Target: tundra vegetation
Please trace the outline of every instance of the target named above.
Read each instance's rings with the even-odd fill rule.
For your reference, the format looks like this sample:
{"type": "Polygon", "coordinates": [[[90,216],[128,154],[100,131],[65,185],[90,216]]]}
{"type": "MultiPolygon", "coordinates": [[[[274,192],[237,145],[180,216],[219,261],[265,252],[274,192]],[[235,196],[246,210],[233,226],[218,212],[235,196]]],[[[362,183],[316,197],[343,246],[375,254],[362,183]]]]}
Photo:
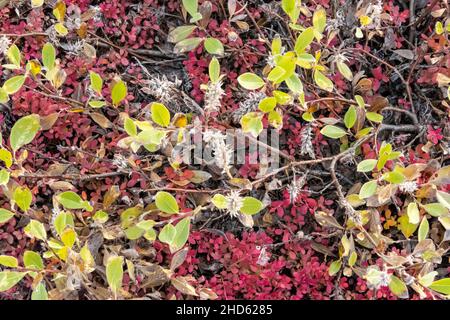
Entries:
{"type": "Polygon", "coordinates": [[[313,0],[0,0],[0,299],[349,299],[445,299],[450,296],[449,257],[450,225],[449,107],[450,85],[450,7],[446,0],[313,0]],[[227,141],[245,137],[243,162],[236,162],[236,151],[227,141]],[[201,142],[212,157],[190,160],[186,155],[201,142]],[[277,136],[277,147],[260,139],[266,131],[277,136]],[[192,135],[200,137],[195,145],[188,144],[192,135]]]}

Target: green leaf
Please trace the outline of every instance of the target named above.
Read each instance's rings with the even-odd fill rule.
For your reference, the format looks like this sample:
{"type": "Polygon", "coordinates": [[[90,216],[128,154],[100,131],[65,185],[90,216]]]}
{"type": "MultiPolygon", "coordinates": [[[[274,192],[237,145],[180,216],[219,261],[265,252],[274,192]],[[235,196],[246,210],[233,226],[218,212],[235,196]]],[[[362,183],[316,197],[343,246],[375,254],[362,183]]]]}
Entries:
{"type": "Polygon", "coordinates": [[[238,81],[240,85],[246,89],[251,90],[259,89],[265,85],[265,83],[260,77],[253,73],[244,73],[238,77],[238,81]]]}
{"type": "Polygon", "coordinates": [[[173,214],[175,214],[179,212],[179,207],[175,198],[169,193],[164,191],[161,191],[156,194],[155,199],[155,203],[158,209],[166,213],[173,214]]]}
{"type": "Polygon", "coordinates": [[[366,114],[366,118],[370,121],[378,123],[381,123],[383,120],[383,116],[380,114],[373,112],[367,112],[366,114]]]}
{"type": "Polygon", "coordinates": [[[341,260],[336,260],[331,263],[329,268],[328,273],[330,276],[334,276],[341,268],[342,264],[341,260]]]}
{"type": "Polygon", "coordinates": [[[417,230],[418,226],[418,224],[410,224],[407,214],[400,216],[397,221],[399,222],[398,228],[403,234],[406,238],[409,238],[417,230]]]}
{"type": "Polygon", "coordinates": [[[25,232],[28,236],[37,238],[37,239],[45,241],[47,238],[47,236],[44,225],[40,222],[32,219],[29,223],[24,229],[25,232]]]}
{"type": "Polygon", "coordinates": [[[278,129],[282,127],[283,122],[282,118],[282,114],[276,110],[273,110],[269,112],[268,117],[269,124],[278,129]]]}
{"type": "Polygon", "coordinates": [[[102,95],[103,80],[100,75],[93,71],[90,71],[90,86],[97,94],[102,95]]]}
{"type": "Polygon", "coordinates": [[[191,35],[193,31],[198,27],[194,25],[184,25],[186,26],[181,26],[174,29],[169,33],[168,37],[168,41],[172,43],[177,43],[185,39],[190,35],[191,35]]]}
{"type": "Polygon", "coordinates": [[[291,91],[297,94],[301,95],[304,93],[303,89],[303,85],[301,81],[298,76],[299,75],[294,74],[285,80],[285,82],[286,84],[291,91]]]}
{"type": "Polygon", "coordinates": [[[346,113],[344,117],[344,123],[348,129],[351,129],[354,125],[357,119],[357,114],[356,109],[354,106],[350,106],[346,113]]]}
{"type": "Polygon", "coordinates": [[[151,116],[153,121],[157,124],[163,127],[167,127],[170,123],[170,113],[169,111],[163,104],[159,103],[152,103],[151,108],[151,116]]]}
{"type": "Polygon", "coordinates": [[[84,201],[79,195],[74,192],[70,191],[66,191],[66,192],[61,193],[56,196],[57,201],[65,208],[68,209],[83,209],[87,211],[92,211],[93,209],[91,205],[90,205],[88,201],[84,201]]]}
{"type": "Polygon", "coordinates": [[[314,80],[317,85],[322,89],[330,92],[333,90],[334,86],[332,81],[322,73],[320,71],[316,70],[314,72],[314,80]]]}
{"type": "Polygon", "coordinates": [[[204,46],[207,52],[211,54],[219,55],[219,56],[223,55],[224,51],[224,49],[223,45],[220,40],[213,38],[209,37],[205,40],[204,45],[204,46]]]}
{"type": "Polygon", "coordinates": [[[105,101],[97,100],[90,100],[89,102],[89,106],[93,107],[91,108],[97,108],[95,109],[101,108],[106,105],[106,102],[105,101]]]}
{"type": "Polygon", "coordinates": [[[74,221],[72,213],[68,212],[61,212],[57,214],[57,215],[53,222],[53,223],[55,230],[59,236],[61,236],[66,228],[69,227],[73,228],[74,226],[74,221]]]}
{"type": "Polygon", "coordinates": [[[217,58],[213,57],[210,62],[209,67],[209,74],[210,80],[212,83],[216,83],[219,81],[220,77],[220,64],[217,58]]]}
{"type": "Polygon", "coordinates": [[[13,158],[11,152],[5,149],[0,149],[0,161],[2,161],[4,162],[6,167],[9,168],[10,168],[13,162],[13,158]]]}
{"type": "Polygon", "coordinates": [[[4,271],[0,272],[0,292],[6,291],[8,290],[18,283],[27,273],[28,272],[21,272],[7,271],[4,271]]]}
{"type": "Polygon", "coordinates": [[[294,49],[297,54],[299,54],[303,53],[306,48],[311,44],[314,38],[314,31],[312,27],[308,27],[310,28],[305,29],[299,36],[296,41],[294,49]]]}
{"type": "Polygon", "coordinates": [[[11,211],[1,208],[0,209],[0,224],[6,223],[8,221],[14,216],[14,212],[13,214],[11,211]]]}
{"type": "Polygon", "coordinates": [[[10,63],[14,65],[18,68],[20,68],[21,60],[21,53],[17,45],[14,44],[10,46],[6,54],[10,63]]]}
{"type": "Polygon", "coordinates": [[[177,53],[182,53],[186,52],[191,51],[198,47],[198,46],[203,40],[203,38],[195,37],[191,38],[185,39],[177,43],[174,48],[174,52],[177,53]]]}
{"type": "Polygon", "coordinates": [[[427,213],[435,217],[438,217],[444,215],[448,213],[448,209],[441,204],[439,203],[431,203],[423,206],[427,213]]]}
{"type": "Polygon", "coordinates": [[[187,241],[189,236],[190,226],[190,217],[186,217],[177,223],[175,227],[176,232],[172,242],[171,242],[170,246],[171,252],[175,252],[179,250],[184,246],[187,241]]]}
{"type": "Polygon", "coordinates": [[[159,240],[162,242],[170,245],[175,237],[176,233],[176,229],[173,225],[169,223],[170,224],[166,224],[161,230],[158,236],[159,240]]]}
{"type": "Polygon", "coordinates": [[[257,138],[263,129],[262,116],[263,115],[256,112],[249,112],[242,117],[240,122],[244,133],[250,133],[253,137],[257,138]]]}
{"type": "Polygon", "coordinates": [[[220,194],[215,194],[211,199],[212,203],[219,209],[226,209],[227,207],[227,198],[224,196],[220,194]]]}
{"type": "Polygon", "coordinates": [[[192,18],[190,22],[192,23],[201,19],[203,17],[199,14],[198,9],[198,0],[183,0],[182,2],[183,6],[188,13],[192,16],[192,18]]]}
{"type": "Polygon", "coordinates": [[[346,80],[351,81],[353,80],[353,76],[352,72],[348,66],[344,62],[340,61],[336,62],[337,67],[339,71],[346,80]]]}
{"type": "Polygon", "coordinates": [[[54,68],[55,64],[56,55],[56,51],[54,47],[51,43],[46,43],[43,48],[42,51],[42,60],[44,67],[46,67],[48,71],[52,70],[54,68]]]}
{"type": "Polygon", "coordinates": [[[392,171],[390,172],[384,173],[382,177],[384,180],[393,184],[399,184],[405,181],[406,177],[401,173],[397,171],[392,171]]]}
{"type": "Polygon", "coordinates": [[[10,177],[10,173],[6,170],[5,169],[1,169],[0,172],[0,185],[2,185],[6,186],[9,181],[10,177]]]}
{"type": "Polygon", "coordinates": [[[372,180],[367,182],[361,187],[359,194],[359,197],[362,199],[368,198],[372,196],[376,192],[377,188],[377,182],[376,180],[372,180]]]}
{"type": "Polygon", "coordinates": [[[267,77],[268,80],[274,83],[280,83],[278,82],[286,73],[285,69],[279,66],[276,66],[275,68],[271,70],[267,77]]]}
{"type": "Polygon", "coordinates": [[[9,101],[9,97],[6,91],[1,87],[0,88],[0,103],[3,103],[4,104],[8,102],[9,101]]]}
{"type": "Polygon", "coordinates": [[[45,286],[45,282],[43,281],[41,281],[35,288],[32,293],[31,300],[35,300],[39,301],[48,300],[48,294],[45,286]]]}
{"type": "Polygon", "coordinates": [[[331,125],[326,125],[325,127],[320,130],[321,134],[327,137],[335,139],[340,138],[346,135],[347,133],[346,131],[338,127],[331,125]]]}
{"type": "Polygon", "coordinates": [[[298,19],[300,14],[300,10],[301,0],[282,0],[282,8],[285,13],[290,17],[292,23],[296,23],[298,19]]]}
{"type": "Polygon", "coordinates": [[[429,287],[433,282],[435,278],[438,274],[438,272],[434,271],[432,271],[420,277],[418,283],[425,287],[429,287]]]}
{"type": "Polygon", "coordinates": [[[443,294],[448,295],[450,294],[450,278],[444,278],[433,282],[429,287],[431,289],[435,291],[443,294]]]}
{"type": "Polygon", "coordinates": [[[92,218],[97,222],[102,224],[107,222],[109,218],[108,213],[102,210],[99,210],[94,214],[92,218]]]}
{"type": "Polygon", "coordinates": [[[127,87],[125,83],[121,80],[119,80],[119,81],[115,83],[113,87],[111,92],[111,96],[112,102],[114,106],[117,106],[126,98],[127,94],[127,87]]]}
{"type": "Polygon", "coordinates": [[[13,199],[14,201],[21,210],[25,212],[29,209],[32,202],[32,194],[30,190],[26,187],[17,187],[14,191],[13,195],[13,199]]]}
{"type": "Polygon", "coordinates": [[[350,255],[349,259],[348,260],[348,265],[351,267],[353,267],[355,264],[357,260],[358,255],[357,254],[354,250],[350,255]]]}
{"type": "Polygon", "coordinates": [[[126,132],[128,135],[133,137],[137,135],[137,127],[133,120],[131,118],[127,117],[126,118],[124,121],[124,128],[126,132]]]}
{"type": "Polygon", "coordinates": [[[427,238],[427,237],[429,230],[429,224],[428,219],[424,216],[420,224],[418,232],[418,240],[419,242],[427,238]]]}
{"type": "Polygon", "coordinates": [[[437,190],[439,191],[436,191],[436,198],[440,204],[441,204],[448,209],[450,209],[450,194],[442,191],[437,190]]]}
{"type": "Polygon", "coordinates": [[[138,239],[143,236],[145,232],[146,231],[141,228],[136,226],[131,226],[124,231],[126,236],[129,240],[134,240],[138,239]]]}
{"type": "Polygon", "coordinates": [[[377,161],[377,159],[368,159],[360,162],[357,167],[357,171],[360,172],[367,172],[371,171],[375,168],[377,161]]]}
{"type": "Polygon", "coordinates": [[[23,146],[31,142],[35,137],[37,133],[41,128],[40,123],[40,119],[38,115],[33,114],[20,118],[14,125],[11,130],[10,139],[11,148],[16,151],[23,146]]]}
{"type": "Polygon", "coordinates": [[[3,90],[9,95],[13,94],[20,90],[24,83],[26,78],[24,75],[19,75],[11,78],[6,81],[3,86],[3,90]]]}
{"type": "Polygon", "coordinates": [[[360,95],[356,95],[355,98],[355,99],[357,103],[360,108],[365,109],[365,104],[364,100],[360,95]]]}
{"type": "Polygon", "coordinates": [[[23,260],[25,267],[29,269],[43,270],[44,269],[44,265],[43,261],[41,257],[38,253],[32,251],[26,250],[24,253],[23,260]]]}
{"type": "Polygon", "coordinates": [[[4,255],[0,255],[0,265],[2,265],[6,267],[14,268],[18,267],[18,261],[15,257],[11,256],[4,255]]]}
{"type": "Polygon", "coordinates": [[[397,277],[391,274],[391,278],[389,284],[389,288],[393,294],[394,294],[400,298],[405,299],[407,299],[409,296],[408,290],[406,285],[402,280],[397,277]]]}
{"type": "Polygon", "coordinates": [[[266,112],[266,113],[271,111],[276,107],[277,103],[277,99],[274,97],[267,97],[263,99],[262,99],[259,104],[258,107],[262,112],[266,112]]]}
{"type": "Polygon", "coordinates": [[[326,24],[326,12],[324,8],[320,8],[320,9],[315,11],[313,15],[313,24],[314,28],[317,32],[321,33],[325,30],[326,24]]]}
{"type": "Polygon", "coordinates": [[[117,295],[118,291],[120,290],[122,286],[123,276],[123,257],[121,256],[110,256],[108,259],[106,266],[106,275],[108,284],[114,294],[117,295]]]}
{"type": "Polygon", "coordinates": [[[244,214],[251,215],[252,215],[256,214],[262,210],[264,206],[262,202],[255,198],[251,197],[244,197],[243,200],[242,207],[240,208],[240,212],[244,214]]]}
{"type": "Polygon", "coordinates": [[[420,221],[420,215],[418,207],[416,203],[414,202],[410,202],[407,208],[407,213],[409,221],[409,223],[414,224],[418,224],[420,221]]]}

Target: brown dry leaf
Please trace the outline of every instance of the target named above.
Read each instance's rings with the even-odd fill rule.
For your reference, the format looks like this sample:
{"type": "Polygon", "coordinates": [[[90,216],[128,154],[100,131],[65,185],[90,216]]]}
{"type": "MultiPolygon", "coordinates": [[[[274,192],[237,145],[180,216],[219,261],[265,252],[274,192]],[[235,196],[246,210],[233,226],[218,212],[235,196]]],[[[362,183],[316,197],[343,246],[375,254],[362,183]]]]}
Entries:
{"type": "Polygon", "coordinates": [[[40,121],[41,129],[44,130],[48,130],[53,127],[54,123],[57,121],[59,114],[57,113],[53,113],[51,114],[46,116],[40,117],[40,121]]]}
{"type": "Polygon", "coordinates": [[[218,297],[216,293],[210,289],[208,288],[202,288],[197,291],[199,291],[199,295],[201,300],[216,300],[218,297]]]}
{"type": "Polygon", "coordinates": [[[310,244],[312,249],[318,252],[331,257],[336,257],[336,255],[327,247],[321,244],[314,241],[310,241],[312,242],[310,244]]]}
{"type": "Polygon", "coordinates": [[[96,58],[96,49],[91,45],[86,42],[84,42],[83,51],[84,55],[88,58],[92,60],[96,58]]]}
{"type": "Polygon", "coordinates": [[[112,123],[103,115],[99,113],[91,113],[89,114],[94,121],[104,129],[113,127],[112,126],[112,123]]]}
{"type": "Polygon", "coordinates": [[[105,210],[109,208],[117,199],[120,195],[121,194],[119,186],[112,186],[106,193],[104,197],[103,204],[103,209],[105,210]]]}
{"type": "Polygon", "coordinates": [[[228,181],[231,185],[241,188],[239,189],[243,189],[252,190],[252,185],[250,181],[251,180],[240,178],[233,178],[228,181]]]}
{"type": "Polygon", "coordinates": [[[435,177],[433,177],[430,181],[430,183],[435,184],[433,185],[439,186],[443,185],[450,184],[450,166],[446,166],[444,167],[443,167],[437,171],[435,177]]]}
{"type": "Polygon", "coordinates": [[[328,227],[332,227],[340,229],[344,229],[337,221],[334,217],[322,211],[318,211],[314,216],[316,220],[321,226],[328,227]]]}
{"type": "Polygon", "coordinates": [[[241,223],[243,225],[248,228],[253,228],[254,224],[254,220],[253,220],[252,216],[240,213],[239,212],[238,219],[241,223]]]}
{"type": "Polygon", "coordinates": [[[373,85],[372,80],[371,80],[367,78],[363,78],[356,84],[355,88],[355,92],[363,93],[367,93],[371,91],[373,87],[373,85]]]}
{"type": "Polygon", "coordinates": [[[198,296],[194,287],[188,283],[188,281],[184,278],[186,277],[176,277],[171,280],[172,285],[178,290],[182,293],[185,294],[189,295],[198,296]]]}
{"type": "Polygon", "coordinates": [[[172,258],[170,266],[170,270],[174,271],[175,270],[184,263],[185,259],[186,259],[189,248],[187,247],[185,247],[185,248],[175,253],[172,258]]]}
{"type": "Polygon", "coordinates": [[[190,180],[191,182],[196,183],[202,183],[208,180],[212,177],[211,174],[205,171],[197,170],[193,170],[191,171],[195,174],[194,175],[190,180]]]}
{"type": "Polygon", "coordinates": [[[416,164],[412,164],[407,167],[403,169],[400,169],[404,176],[410,181],[415,180],[420,177],[422,172],[427,166],[427,164],[423,164],[417,163],[416,164]]]}
{"type": "Polygon", "coordinates": [[[409,60],[413,60],[415,55],[414,56],[414,52],[412,50],[404,49],[397,49],[399,50],[394,50],[393,52],[398,55],[404,58],[409,60]]]}
{"type": "Polygon", "coordinates": [[[70,183],[66,181],[56,181],[52,182],[49,182],[49,185],[52,190],[57,191],[64,191],[75,190],[75,187],[70,183]]]}
{"type": "Polygon", "coordinates": [[[387,98],[380,96],[376,96],[373,100],[369,108],[367,109],[371,112],[379,112],[389,105],[389,101],[387,98]]]}

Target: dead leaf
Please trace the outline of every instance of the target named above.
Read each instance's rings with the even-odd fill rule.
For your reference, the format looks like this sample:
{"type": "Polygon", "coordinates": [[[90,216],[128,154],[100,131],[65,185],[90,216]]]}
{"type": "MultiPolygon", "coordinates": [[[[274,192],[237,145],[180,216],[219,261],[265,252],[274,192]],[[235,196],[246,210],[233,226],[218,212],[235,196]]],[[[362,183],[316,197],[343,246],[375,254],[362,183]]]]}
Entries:
{"type": "Polygon", "coordinates": [[[104,129],[113,127],[112,126],[112,123],[103,115],[99,113],[91,113],[89,114],[94,121],[104,129]]]}
{"type": "Polygon", "coordinates": [[[117,199],[120,195],[121,194],[120,189],[118,186],[112,186],[106,193],[104,197],[103,204],[103,209],[108,209],[117,199]]]}
{"type": "Polygon", "coordinates": [[[186,277],[176,277],[171,280],[172,285],[178,290],[182,293],[185,294],[189,295],[198,296],[194,287],[188,283],[188,281],[184,278],[186,277]]]}

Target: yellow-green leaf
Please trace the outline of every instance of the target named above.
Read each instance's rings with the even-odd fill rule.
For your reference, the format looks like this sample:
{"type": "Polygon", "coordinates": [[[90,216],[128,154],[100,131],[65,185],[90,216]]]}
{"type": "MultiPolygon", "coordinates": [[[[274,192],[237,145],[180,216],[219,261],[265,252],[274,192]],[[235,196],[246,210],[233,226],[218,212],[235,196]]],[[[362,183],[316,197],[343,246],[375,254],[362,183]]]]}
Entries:
{"type": "Polygon", "coordinates": [[[126,98],[127,94],[127,87],[125,83],[121,80],[118,80],[114,85],[111,92],[111,96],[112,102],[114,106],[117,106],[126,98]]]}
{"type": "Polygon", "coordinates": [[[23,146],[31,142],[41,127],[40,124],[40,116],[33,114],[20,118],[14,125],[11,130],[10,139],[10,143],[13,151],[16,151],[23,146]]]}
{"type": "Polygon", "coordinates": [[[240,85],[246,89],[251,90],[259,89],[265,85],[265,83],[260,77],[253,73],[244,73],[238,77],[238,81],[240,85]]]}
{"type": "Polygon", "coordinates": [[[365,199],[371,197],[376,192],[377,188],[377,182],[376,180],[372,180],[367,182],[361,187],[359,194],[359,196],[361,199],[365,199]]]}
{"type": "Polygon", "coordinates": [[[163,127],[167,127],[170,123],[170,113],[169,111],[163,104],[159,103],[152,103],[151,108],[151,116],[153,121],[157,124],[163,127]]]}
{"type": "Polygon", "coordinates": [[[18,262],[17,258],[13,257],[14,256],[0,255],[0,265],[2,265],[6,267],[14,268],[18,267],[18,262]]]}
{"type": "Polygon", "coordinates": [[[345,124],[347,128],[351,129],[354,125],[357,119],[357,114],[356,109],[354,106],[350,106],[346,113],[344,117],[344,124],[345,124]]]}
{"type": "Polygon", "coordinates": [[[330,92],[332,91],[334,87],[333,82],[322,73],[320,71],[316,70],[315,69],[314,76],[314,80],[317,85],[322,89],[330,92]]]}
{"type": "Polygon", "coordinates": [[[175,214],[179,212],[179,207],[175,198],[169,193],[164,191],[161,191],[156,194],[155,199],[155,203],[158,209],[166,213],[173,214],[175,214]]]}
{"type": "Polygon", "coordinates": [[[123,276],[123,257],[119,256],[110,256],[108,259],[106,266],[106,275],[108,284],[110,288],[115,295],[118,293],[122,286],[123,276]]]}
{"type": "Polygon", "coordinates": [[[21,210],[25,212],[29,209],[32,201],[32,195],[30,190],[25,186],[26,187],[17,187],[14,191],[13,195],[13,199],[14,201],[21,210]]]}
{"type": "Polygon", "coordinates": [[[335,139],[340,138],[346,135],[347,133],[346,131],[341,128],[331,125],[326,125],[325,127],[320,130],[321,134],[327,137],[335,139]]]}
{"type": "Polygon", "coordinates": [[[244,197],[243,200],[242,207],[240,208],[240,212],[244,214],[251,215],[252,215],[256,214],[262,210],[264,206],[262,202],[255,198],[251,197],[244,197]]]}
{"type": "Polygon", "coordinates": [[[217,83],[220,77],[220,65],[218,60],[216,59],[218,58],[213,57],[210,62],[209,67],[209,73],[210,81],[213,83],[217,83]]]}
{"type": "Polygon", "coordinates": [[[224,48],[222,43],[218,39],[212,38],[210,38],[210,37],[206,39],[204,43],[205,48],[208,53],[218,55],[223,55],[224,51],[224,48]]]}
{"type": "Polygon", "coordinates": [[[14,216],[14,213],[6,209],[0,208],[0,224],[6,223],[8,221],[14,216]]]}
{"type": "Polygon", "coordinates": [[[34,237],[41,240],[46,240],[47,236],[44,225],[40,222],[36,220],[30,220],[29,224],[24,228],[25,233],[30,237],[34,237]]]}
{"type": "Polygon", "coordinates": [[[43,48],[42,51],[42,61],[45,68],[49,71],[53,69],[55,65],[56,53],[56,51],[54,47],[51,43],[46,43],[43,48]]]}
{"type": "Polygon", "coordinates": [[[8,290],[18,283],[27,273],[28,272],[21,272],[7,271],[4,271],[0,272],[0,292],[6,291],[8,290]]]}
{"type": "Polygon", "coordinates": [[[3,86],[3,90],[9,95],[13,94],[20,90],[24,83],[26,78],[24,75],[19,75],[11,78],[6,81],[3,86]]]}

